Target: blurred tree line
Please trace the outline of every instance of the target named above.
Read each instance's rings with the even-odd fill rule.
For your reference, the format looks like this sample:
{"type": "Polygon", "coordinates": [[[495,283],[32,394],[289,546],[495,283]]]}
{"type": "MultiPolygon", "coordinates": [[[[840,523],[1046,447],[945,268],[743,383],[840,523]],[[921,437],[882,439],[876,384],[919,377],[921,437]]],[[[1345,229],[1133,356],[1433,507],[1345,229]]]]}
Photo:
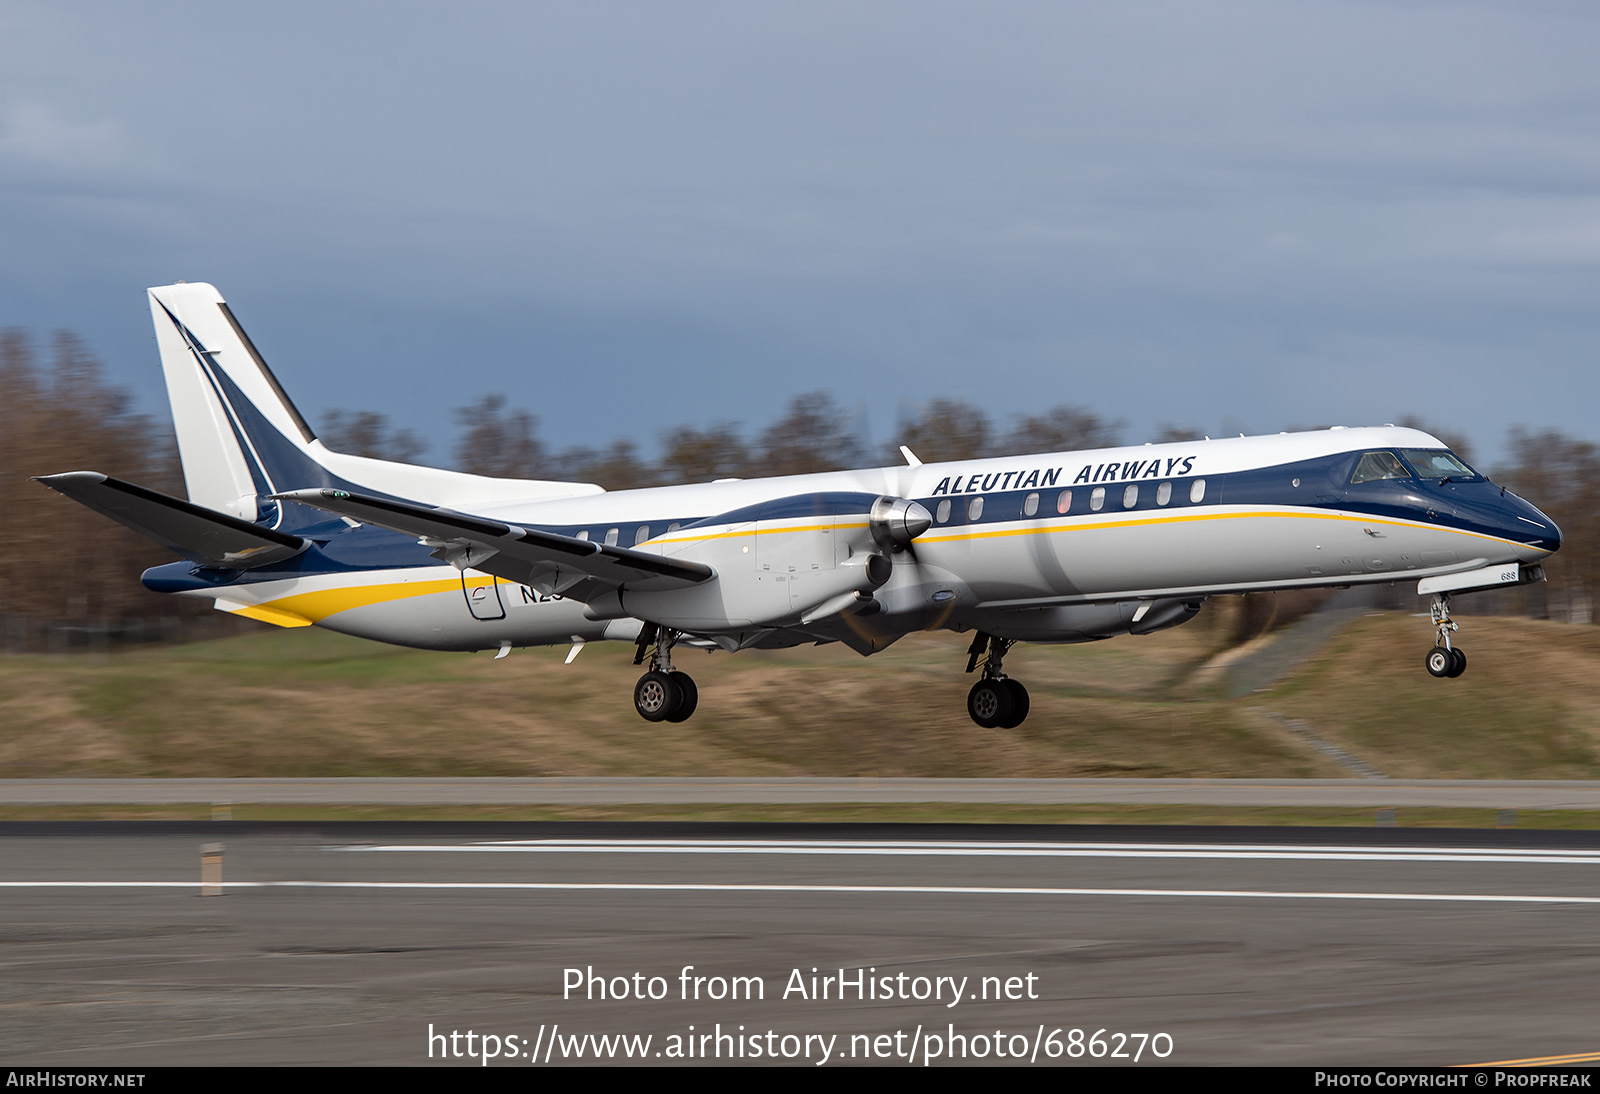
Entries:
{"type": "Polygon", "coordinates": [[[136,579],[142,569],[174,560],[168,551],[31,481],[29,476],[77,470],[100,470],[182,496],[182,480],[171,429],[130,411],[128,395],[105,383],[100,364],[73,333],[56,332],[43,351],[21,330],[0,330],[0,510],[6,517],[0,556],[0,649],[34,644],[35,624],[52,621],[71,625],[184,611],[144,590],[136,579]]]}
{"type": "MultiPolygon", "coordinates": [[[[15,648],[18,624],[62,626],[92,623],[104,627],[156,616],[211,614],[209,607],[147,593],[136,580],[141,569],[173,560],[166,551],[29,480],[34,475],[91,468],[183,497],[182,477],[170,424],[131,412],[128,395],[105,382],[100,364],[74,334],[57,331],[43,348],[22,330],[0,330],[0,502],[8,518],[0,555],[0,649],[15,648]]],[[[1084,408],[1065,405],[1003,423],[964,401],[936,397],[902,418],[890,443],[874,449],[862,435],[855,416],[824,391],[795,395],[780,418],[749,433],[737,422],[679,426],[662,433],[654,459],[630,437],[596,448],[549,449],[539,437],[537,418],[495,393],[454,411],[458,432],[451,464],[458,470],[484,475],[594,482],[612,490],[736,477],[758,477],[902,463],[902,443],[925,462],[1104,447],[1124,443],[1124,425],[1084,408]]],[[[1480,469],[1550,514],[1564,530],[1564,547],[1547,565],[1550,583],[1524,592],[1494,594],[1503,609],[1587,622],[1600,573],[1600,451],[1595,444],[1557,432],[1514,429],[1508,467],[1480,469]]],[[[409,463],[423,460],[427,445],[377,412],[334,410],[318,422],[321,439],[331,449],[409,463]]],[[[1429,429],[1471,462],[1467,439],[1410,418],[1403,423],[1429,429]]],[[[1199,439],[1200,430],[1167,426],[1152,441],[1199,439]]]]}

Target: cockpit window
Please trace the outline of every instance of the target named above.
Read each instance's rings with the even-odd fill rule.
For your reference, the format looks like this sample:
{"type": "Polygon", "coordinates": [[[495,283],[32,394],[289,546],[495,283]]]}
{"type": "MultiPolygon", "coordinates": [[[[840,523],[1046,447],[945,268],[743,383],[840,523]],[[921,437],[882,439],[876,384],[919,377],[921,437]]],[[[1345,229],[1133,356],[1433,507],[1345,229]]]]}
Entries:
{"type": "Polygon", "coordinates": [[[1411,478],[1411,471],[1390,451],[1372,451],[1364,454],[1358,462],[1350,479],[1351,485],[1377,480],[1403,478],[1411,478]]]}
{"type": "Polygon", "coordinates": [[[1455,481],[1478,478],[1477,473],[1447,449],[1428,450],[1400,450],[1403,457],[1422,479],[1441,479],[1448,478],[1455,481]]]}

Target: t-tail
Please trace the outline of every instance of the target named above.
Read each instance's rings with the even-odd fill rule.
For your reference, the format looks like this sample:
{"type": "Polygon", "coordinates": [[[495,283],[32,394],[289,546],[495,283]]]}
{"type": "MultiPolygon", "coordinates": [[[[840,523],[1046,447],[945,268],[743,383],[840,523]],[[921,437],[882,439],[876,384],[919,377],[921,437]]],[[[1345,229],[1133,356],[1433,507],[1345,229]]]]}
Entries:
{"type": "Polygon", "coordinates": [[[91,471],[42,477],[40,481],[186,556],[213,566],[244,568],[277,559],[300,543],[299,533],[328,521],[328,514],[306,506],[275,500],[274,495],[315,488],[347,490],[435,507],[468,507],[600,493],[600,487],[578,483],[492,478],[351,455],[330,450],[319,439],[258,352],[220,293],[206,283],[181,283],[149,289],[149,298],[178,442],[188,503],[91,471]]]}

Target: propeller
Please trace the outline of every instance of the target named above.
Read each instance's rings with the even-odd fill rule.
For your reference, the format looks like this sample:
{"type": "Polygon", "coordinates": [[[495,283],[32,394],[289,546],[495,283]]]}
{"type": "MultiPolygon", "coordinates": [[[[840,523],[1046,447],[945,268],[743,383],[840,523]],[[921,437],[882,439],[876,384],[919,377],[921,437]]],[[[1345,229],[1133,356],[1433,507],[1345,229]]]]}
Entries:
{"type": "Polygon", "coordinates": [[[918,502],[901,497],[886,496],[876,498],[869,511],[869,529],[873,538],[884,550],[896,553],[903,551],[912,552],[912,560],[916,561],[912,544],[914,540],[932,525],[933,519],[928,510],[918,502]]]}
{"type": "MultiPolygon", "coordinates": [[[[869,510],[868,525],[871,536],[883,553],[874,557],[883,561],[886,571],[892,554],[903,556],[913,565],[920,564],[914,546],[914,540],[932,526],[933,519],[927,508],[915,501],[903,497],[884,495],[875,500],[869,510]]],[[[873,612],[844,615],[843,621],[857,636],[875,645],[886,636],[872,621],[873,612]]],[[[940,625],[941,619],[932,625],[940,625]]]]}

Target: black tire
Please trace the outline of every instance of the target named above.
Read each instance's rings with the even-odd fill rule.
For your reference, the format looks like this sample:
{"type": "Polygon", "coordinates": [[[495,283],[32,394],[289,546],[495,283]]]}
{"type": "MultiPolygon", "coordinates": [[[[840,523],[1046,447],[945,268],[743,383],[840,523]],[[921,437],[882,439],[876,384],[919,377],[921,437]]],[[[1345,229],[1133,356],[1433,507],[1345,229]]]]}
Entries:
{"type": "Polygon", "coordinates": [[[636,683],[634,694],[635,707],[641,717],[650,722],[659,722],[670,717],[681,702],[681,692],[671,676],[652,670],[643,676],[636,683]]]}
{"type": "Polygon", "coordinates": [[[1426,655],[1425,664],[1428,672],[1435,677],[1442,678],[1449,676],[1451,670],[1456,664],[1452,651],[1442,646],[1436,646],[1426,655]]]}
{"type": "Polygon", "coordinates": [[[994,728],[1003,724],[1011,717],[1015,703],[1010,689],[1003,680],[984,679],[977,682],[969,692],[968,701],[969,715],[976,724],[984,728],[994,728]]]}
{"type": "Polygon", "coordinates": [[[1458,648],[1452,648],[1451,651],[1453,663],[1451,668],[1447,673],[1447,677],[1454,678],[1459,677],[1465,671],[1467,662],[1466,654],[1458,648]]]}
{"type": "Polygon", "coordinates": [[[1011,694],[1013,702],[1013,709],[1009,718],[1001,724],[1002,728],[1012,729],[1020,726],[1027,717],[1031,706],[1028,692],[1021,682],[1007,677],[1003,682],[1011,694]]]}
{"type": "Polygon", "coordinates": [[[680,700],[675,709],[665,720],[675,723],[686,721],[696,710],[698,702],[698,692],[697,685],[689,675],[680,671],[675,671],[670,676],[670,680],[679,690],[680,700]]]}

